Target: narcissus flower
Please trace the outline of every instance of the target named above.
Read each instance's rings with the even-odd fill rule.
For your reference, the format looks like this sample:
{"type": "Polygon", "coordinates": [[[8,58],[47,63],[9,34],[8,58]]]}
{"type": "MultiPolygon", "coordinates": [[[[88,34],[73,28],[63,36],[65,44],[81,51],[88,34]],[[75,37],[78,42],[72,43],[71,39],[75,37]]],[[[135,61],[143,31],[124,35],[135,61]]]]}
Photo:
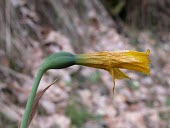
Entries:
{"type": "MultiPolygon", "coordinates": [[[[112,76],[114,84],[115,86],[115,79],[119,79],[130,78],[120,70],[119,69],[119,68],[133,70],[145,73],[145,74],[149,75],[150,71],[149,65],[150,61],[148,57],[149,57],[150,50],[147,50],[147,52],[139,52],[131,50],[127,50],[129,51],[124,51],[106,52],[108,51],[97,52],[84,54],[80,54],[76,55],[76,64],[81,65],[88,66],[90,67],[103,69],[109,72],[112,76]]],[[[114,92],[114,88],[113,86],[113,90],[114,92]]]]}
{"type": "MultiPolygon", "coordinates": [[[[65,52],[63,52],[55,53],[46,58],[39,69],[32,88],[30,96],[28,100],[26,108],[21,125],[22,126],[18,126],[22,128],[27,128],[29,125],[35,113],[35,107],[37,107],[39,100],[42,96],[43,94],[51,85],[46,88],[36,96],[36,93],[41,79],[43,75],[47,70],[52,69],[60,69],[68,67],[76,64],[79,65],[89,66],[90,67],[103,69],[107,71],[111,74],[113,79],[114,85],[115,87],[115,79],[117,79],[130,78],[125,74],[119,70],[119,68],[133,70],[145,73],[145,74],[149,75],[150,71],[149,65],[150,61],[148,57],[150,52],[149,50],[146,52],[129,51],[113,52],[106,52],[108,51],[90,53],[86,54],[77,54],[75,55],[71,53],[65,52]],[[34,98],[38,96],[38,99],[34,98]]],[[[113,93],[114,91],[114,86],[113,88],[113,93]]]]}

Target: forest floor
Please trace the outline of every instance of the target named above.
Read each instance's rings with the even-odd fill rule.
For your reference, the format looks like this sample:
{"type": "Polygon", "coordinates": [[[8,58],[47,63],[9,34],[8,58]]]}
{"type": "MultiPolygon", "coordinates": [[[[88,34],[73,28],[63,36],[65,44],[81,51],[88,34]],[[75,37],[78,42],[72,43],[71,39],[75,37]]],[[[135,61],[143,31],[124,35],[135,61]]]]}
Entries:
{"type": "Polygon", "coordinates": [[[129,27],[128,25],[123,25],[123,30],[118,32],[117,23],[110,19],[108,20],[113,23],[107,23],[98,17],[98,15],[92,10],[88,10],[88,16],[86,20],[86,24],[81,25],[80,19],[75,17],[75,23],[80,37],[85,35],[87,40],[82,43],[79,39],[77,46],[73,46],[73,42],[68,35],[59,30],[54,29],[50,27],[35,23],[36,20],[42,20],[37,13],[30,10],[25,6],[19,8],[22,13],[21,19],[18,20],[22,23],[32,27],[33,32],[27,28],[21,32],[22,34],[20,38],[11,38],[13,41],[6,40],[6,43],[0,43],[0,128],[16,128],[18,123],[23,115],[25,106],[35,77],[39,67],[46,56],[54,52],[65,51],[75,53],[86,53],[96,51],[105,51],[128,50],[146,51],[149,48],[151,52],[149,57],[151,61],[150,67],[151,69],[149,76],[127,70],[124,70],[131,79],[119,80],[116,81],[116,86],[114,96],[112,90],[113,84],[111,76],[106,71],[80,66],[74,66],[66,69],[58,70],[49,70],[42,78],[39,89],[43,89],[55,79],[59,77],[59,79],[54,85],[49,88],[40,101],[38,111],[31,124],[31,128],[81,128],[161,128],[170,128],[170,57],[170,34],[162,32],[155,34],[147,30],[140,31],[129,27]]]}

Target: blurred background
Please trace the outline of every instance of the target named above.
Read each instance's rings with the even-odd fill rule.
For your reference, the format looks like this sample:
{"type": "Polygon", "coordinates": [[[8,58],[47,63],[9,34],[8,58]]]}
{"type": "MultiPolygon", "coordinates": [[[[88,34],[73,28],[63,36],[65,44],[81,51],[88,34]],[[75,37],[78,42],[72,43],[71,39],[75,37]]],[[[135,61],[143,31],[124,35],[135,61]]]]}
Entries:
{"type": "Polygon", "coordinates": [[[24,112],[25,106],[37,72],[40,65],[45,57],[55,52],[64,51],[75,53],[84,53],[98,51],[134,50],[141,51],[151,50],[150,56],[151,62],[151,71],[150,76],[130,71],[124,71],[133,79],[117,80],[114,97],[112,91],[113,84],[111,76],[106,71],[80,66],[73,66],[69,68],[60,70],[50,70],[44,74],[40,84],[39,89],[43,89],[59,76],[59,80],[51,87],[47,91],[41,99],[38,110],[31,124],[30,128],[170,128],[170,0],[75,0],[1,0],[0,3],[0,128],[16,128],[24,112]]]}

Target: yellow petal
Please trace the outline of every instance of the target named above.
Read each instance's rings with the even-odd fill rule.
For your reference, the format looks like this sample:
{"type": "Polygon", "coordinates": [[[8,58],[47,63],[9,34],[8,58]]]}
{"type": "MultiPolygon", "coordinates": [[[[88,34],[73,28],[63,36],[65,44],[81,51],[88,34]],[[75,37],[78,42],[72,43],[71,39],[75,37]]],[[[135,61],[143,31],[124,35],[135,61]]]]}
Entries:
{"type": "Polygon", "coordinates": [[[110,68],[120,68],[133,70],[142,72],[149,75],[150,69],[148,65],[149,65],[150,61],[148,57],[150,52],[149,50],[146,52],[139,52],[130,50],[128,51],[123,51],[109,52],[105,51],[101,52],[97,52],[85,54],[82,54],[76,55],[76,64],[81,65],[89,66],[90,67],[104,69],[106,70],[110,68]]]}
{"type": "Polygon", "coordinates": [[[107,71],[113,76],[111,77],[113,77],[116,79],[120,79],[129,78],[129,77],[117,68],[114,68],[107,71]],[[112,71],[113,73],[114,71],[114,76],[113,75],[112,71]]]}
{"type": "Polygon", "coordinates": [[[143,52],[129,51],[121,53],[122,55],[123,56],[119,58],[121,58],[120,60],[124,63],[120,63],[119,66],[119,68],[121,68],[133,70],[139,71],[144,73],[148,75],[149,75],[150,71],[150,69],[148,65],[149,65],[150,61],[148,57],[150,52],[149,49],[147,52],[143,52]]]}
{"type": "Polygon", "coordinates": [[[112,89],[114,95],[115,85],[115,79],[119,79],[130,78],[128,76],[118,69],[116,68],[112,68],[114,69],[107,69],[107,71],[111,74],[113,83],[114,85],[112,89]]]}
{"type": "Polygon", "coordinates": [[[87,66],[95,68],[98,68],[106,70],[112,75],[113,82],[114,84],[113,88],[113,92],[114,92],[115,84],[115,79],[120,79],[129,78],[128,76],[118,69],[118,68],[127,69],[138,71],[142,72],[149,75],[150,71],[149,64],[150,63],[149,56],[150,50],[147,50],[147,52],[139,52],[130,50],[128,51],[124,51],[108,52],[106,51],[83,54],[76,55],[75,60],[75,64],[87,66]]]}

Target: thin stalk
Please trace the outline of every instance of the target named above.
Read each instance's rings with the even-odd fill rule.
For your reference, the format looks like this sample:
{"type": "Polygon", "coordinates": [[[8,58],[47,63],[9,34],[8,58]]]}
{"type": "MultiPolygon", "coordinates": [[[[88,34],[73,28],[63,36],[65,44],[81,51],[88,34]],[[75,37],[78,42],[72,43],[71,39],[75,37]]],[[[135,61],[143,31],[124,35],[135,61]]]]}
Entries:
{"type": "Polygon", "coordinates": [[[21,127],[19,128],[27,128],[30,114],[33,103],[35,98],[38,87],[39,84],[44,72],[43,70],[39,69],[39,70],[35,79],[34,82],[31,92],[31,93],[28,100],[25,111],[21,124],[21,127]]]}

